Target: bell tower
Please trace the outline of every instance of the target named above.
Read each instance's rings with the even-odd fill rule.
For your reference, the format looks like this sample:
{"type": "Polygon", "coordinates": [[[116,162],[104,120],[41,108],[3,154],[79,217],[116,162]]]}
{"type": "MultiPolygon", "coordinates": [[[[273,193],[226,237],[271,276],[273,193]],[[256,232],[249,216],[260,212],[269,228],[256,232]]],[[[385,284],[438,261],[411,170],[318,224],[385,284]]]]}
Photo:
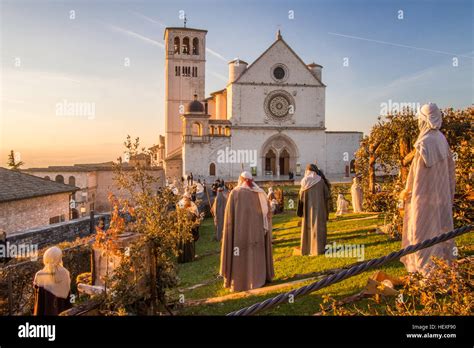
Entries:
{"type": "Polygon", "coordinates": [[[185,110],[185,106],[194,100],[194,95],[197,94],[197,100],[204,100],[205,94],[205,76],[206,46],[205,42],[207,30],[189,28],[185,27],[170,27],[166,28],[164,33],[165,49],[165,132],[166,136],[165,145],[165,158],[171,157],[175,159],[180,158],[182,145],[183,128],[181,116],[185,110]]]}

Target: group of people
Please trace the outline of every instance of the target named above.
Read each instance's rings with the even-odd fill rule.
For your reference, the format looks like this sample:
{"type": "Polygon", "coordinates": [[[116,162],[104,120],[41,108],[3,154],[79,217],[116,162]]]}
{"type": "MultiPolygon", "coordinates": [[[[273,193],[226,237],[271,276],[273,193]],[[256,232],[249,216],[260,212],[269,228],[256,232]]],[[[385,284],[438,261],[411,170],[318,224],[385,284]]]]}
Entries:
{"type": "MultiPolygon", "coordinates": [[[[216,193],[211,209],[216,229],[215,239],[221,242],[220,273],[224,279],[224,286],[235,291],[244,291],[261,287],[272,280],[275,276],[272,245],[272,190],[268,194],[256,184],[251,174],[245,170],[239,176],[237,185],[230,191],[221,183],[215,185],[216,193]]],[[[419,110],[418,117],[420,133],[415,144],[415,154],[409,172],[405,188],[400,197],[403,202],[404,214],[402,248],[453,230],[452,209],[455,187],[454,164],[449,146],[440,129],[442,122],[442,113],[435,104],[426,104],[419,110]]],[[[327,224],[330,210],[331,184],[316,164],[308,164],[301,182],[298,197],[297,215],[302,218],[300,247],[302,255],[324,255],[327,240],[327,224]]],[[[36,274],[34,282],[35,290],[35,314],[56,314],[69,306],[67,299],[70,291],[70,273],[62,266],[61,249],[54,247],[47,250],[43,257],[44,268],[36,274]]],[[[449,261],[455,257],[453,239],[405,256],[401,259],[408,272],[428,273],[434,256],[449,261]]],[[[181,252],[178,262],[189,262],[195,258],[194,244],[199,238],[199,222],[201,218],[191,191],[187,190],[179,204],[196,223],[192,230],[192,241],[183,241],[180,245],[181,252]]],[[[362,211],[362,190],[358,179],[354,179],[351,189],[353,210],[357,212],[362,211]]],[[[348,202],[339,194],[337,212],[345,213],[348,209],[348,202]]],[[[188,188],[194,187],[192,180],[188,188]]]]}
{"type": "MultiPolygon", "coordinates": [[[[360,184],[360,180],[358,177],[354,177],[351,189],[351,193],[353,212],[358,213],[363,212],[362,204],[363,200],[363,192],[362,188],[360,184]]],[[[349,213],[349,201],[346,200],[343,193],[339,193],[337,198],[337,202],[336,216],[341,216],[345,214],[349,213]]]]}
{"type": "MultiPolygon", "coordinates": [[[[455,181],[454,164],[449,146],[444,136],[439,130],[442,123],[442,113],[435,104],[426,104],[419,110],[418,117],[420,133],[415,144],[415,154],[410,169],[405,189],[402,193],[404,212],[402,247],[415,244],[449,231],[453,229],[452,203],[454,199],[455,181]]],[[[268,196],[254,181],[250,173],[244,171],[239,177],[237,187],[231,191],[226,203],[223,199],[217,204],[223,217],[215,219],[217,229],[222,236],[220,273],[224,278],[224,285],[235,291],[243,291],[260,287],[272,280],[274,273],[272,250],[272,223],[271,192],[268,196]]],[[[331,193],[331,185],[321,170],[314,164],[309,164],[306,168],[299,192],[297,215],[302,218],[300,247],[302,255],[324,255],[327,239],[327,222],[329,217],[331,193]]],[[[455,257],[453,239],[405,256],[401,260],[409,272],[429,273],[433,255],[449,262],[455,257]]],[[[354,178],[351,189],[353,212],[362,212],[362,189],[358,178],[354,178]]],[[[349,203],[341,194],[338,198],[338,214],[347,212],[349,203]]]]}

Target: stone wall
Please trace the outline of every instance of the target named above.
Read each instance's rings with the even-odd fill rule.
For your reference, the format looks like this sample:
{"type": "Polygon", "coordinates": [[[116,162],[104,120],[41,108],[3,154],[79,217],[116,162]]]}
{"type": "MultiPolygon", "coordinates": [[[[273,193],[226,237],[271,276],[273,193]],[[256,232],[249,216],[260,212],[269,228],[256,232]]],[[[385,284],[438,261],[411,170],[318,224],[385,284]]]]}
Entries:
{"type": "MultiPolygon", "coordinates": [[[[71,241],[79,237],[84,237],[91,234],[89,217],[86,217],[41,227],[26,230],[7,236],[7,241],[11,244],[19,245],[20,244],[36,245],[39,249],[65,241],[71,241]]],[[[106,219],[106,224],[108,224],[110,220],[110,214],[98,214],[94,216],[93,233],[95,232],[95,227],[98,223],[98,219],[102,216],[106,219]]]]}
{"type": "Polygon", "coordinates": [[[0,229],[6,232],[8,235],[15,232],[50,224],[50,218],[63,215],[66,221],[69,220],[69,201],[70,193],[60,193],[57,194],[13,201],[4,202],[0,203],[0,229]]]}
{"type": "Polygon", "coordinates": [[[355,158],[354,154],[358,149],[364,133],[358,132],[326,132],[326,173],[330,175],[339,174],[345,174],[345,167],[350,165],[350,161],[355,158]]]}

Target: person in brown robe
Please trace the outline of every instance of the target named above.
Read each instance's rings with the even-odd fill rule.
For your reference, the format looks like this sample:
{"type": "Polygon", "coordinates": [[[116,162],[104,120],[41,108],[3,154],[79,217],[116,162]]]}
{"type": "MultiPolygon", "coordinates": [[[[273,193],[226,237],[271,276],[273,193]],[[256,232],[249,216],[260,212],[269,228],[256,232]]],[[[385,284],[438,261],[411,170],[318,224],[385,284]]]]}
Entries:
{"type": "Polygon", "coordinates": [[[244,291],[261,287],[274,278],[274,269],[272,251],[272,237],[271,210],[265,192],[254,183],[252,176],[249,172],[244,172],[239,177],[238,186],[231,191],[226,205],[221,254],[220,274],[224,277],[224,286],[234,291],[244,291]]]}
{"type": "Polygon", "coordinates": [[[35,295],[34,316],[55,316],[72,307],[69,299],[70,287],[71,281],[69,271],[62,266],[62,252],[60,248],[56,247],[51,247],[44,253],[43,258],[44,268],[36,273],[34,280],[34,291],[35,295]]]}
{"type": "Polygon", "coordinates": [[[215,240],[221,241],[222,237],[222,233],[224,224],[224,217],[227,200],[223,187],[219,187],[217,190],[217,196],[215,199],[211,208],[211,212],[213,216],[214,220],[215,229],[216,231],[215,240]]]}
{"type": "Polygon", "coordinates": [[[330,192],[330,185],[322,172],[313,163],[306,167],[305,175],[301,182],[297,215],[302,218],[301,231],[301,241],[300,246],[302,255],[320,255],[324,254],[325,250],[327,235],[327,221],[329,216],[330,192]]]}

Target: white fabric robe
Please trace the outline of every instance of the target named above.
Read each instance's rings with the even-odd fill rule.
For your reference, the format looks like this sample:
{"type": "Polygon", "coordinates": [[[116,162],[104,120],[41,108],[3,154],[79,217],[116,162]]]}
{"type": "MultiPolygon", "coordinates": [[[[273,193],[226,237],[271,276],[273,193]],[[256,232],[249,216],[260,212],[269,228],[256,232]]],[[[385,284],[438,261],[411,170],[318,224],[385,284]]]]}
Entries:
{"type": "Polygon", "coordinates": [[[353,209],[354,213],[358,213],[363,211],[363,192],[361,187],[358,183],[354,182],[351,187],[351,192],[353,209]]]}
{"type": "MultiPolygon", "coordinates": [[[[422,137],[411,165],[405,189],[407,193],[404,208],[404,220],[402,242],[402,247],[415,244],[453,230],[453,218],[452,207],[455,190],[455,175],[454,162],[447,142],[442,133],[437,130],[433,130],[422,137]]],[[[414,272],[418,271],[426,275],[432,262],[430,257],[435,256],[449,261],[454,258],[454,239],[450,240],[405,256],[401,258],[408,272],[414,272]]]]}

